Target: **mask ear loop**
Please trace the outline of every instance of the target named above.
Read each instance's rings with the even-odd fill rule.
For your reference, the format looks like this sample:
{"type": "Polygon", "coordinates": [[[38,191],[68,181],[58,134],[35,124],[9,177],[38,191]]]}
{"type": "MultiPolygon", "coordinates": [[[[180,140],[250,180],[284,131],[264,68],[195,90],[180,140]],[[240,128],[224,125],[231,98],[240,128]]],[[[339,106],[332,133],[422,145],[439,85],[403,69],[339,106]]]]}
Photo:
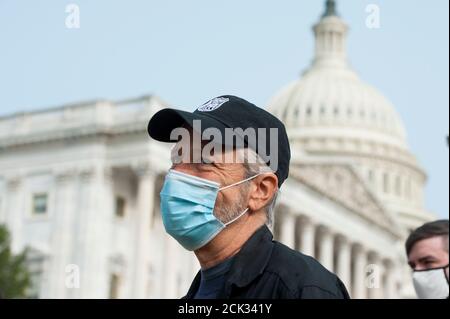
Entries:
{"type": "Polygon", "coordinates": [[[224,224],[225,226],[229,226],[227,225],[231,224],[237,220],[245,214],[249,209],[250,208],[246,208],[243,212],[236,217],[230,221],[224,224]]]}
{"type": "MultiPolygon", "coordinates": [[[[220,191],[240,184],[251,180],[262,174],[268,174],[266,173],[260,173],[243,180],[232,184],[218,189],[220,191]]],[[[244,215],[244,214],[248,212],[249,208],[247,207],[243,212],[236,217],[232,219],[232,220],[226,223],[224,223],[224,226],[228,226],[230,224],[234,222],[244,215]]]]}
{"type": "Polygon", "coordinates": [[[259,173],[255,175],[241,181],[225,186],[221,188],[219,188],[219,191],[221,191],[229,188],[240,184],[251,180],[263,174],[268,174],[266,173],[259,173]]]}

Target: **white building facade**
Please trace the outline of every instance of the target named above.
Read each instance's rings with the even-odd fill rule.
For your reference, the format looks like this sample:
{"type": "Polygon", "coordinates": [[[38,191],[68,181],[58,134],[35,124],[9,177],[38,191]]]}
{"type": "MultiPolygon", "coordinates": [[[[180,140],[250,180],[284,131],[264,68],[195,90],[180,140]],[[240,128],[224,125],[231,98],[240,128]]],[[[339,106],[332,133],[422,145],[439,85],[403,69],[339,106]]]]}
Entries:
{"type": "MultiPolygon", "coordinates": [[[[120,102],[97,101],[8,116],[0,118],[0,224],[6,224],[12,235],[12,250],[17,253],[28,247],[33,286],[29,296],[44,298],[178,298],[185,294],[199,267],[193,253],[186,251],[164,232],[159,209],[159,194],[165,174],[170,166],[170,146],[149,139],[146,131],[148,120],[158,110],[168,106],[154,95],[140,98],[120,102]]],[[[328,269],[338,274],[354,298],[397,298],[413,296],[403,246],[408,231],[433,218],[423,207],[423,192],[426,176],[408,149],[404,128],[393,106],[377,91],[360,80],[347,64],[345,52],[346,25],[334,12],[334,1],[327,1],[327,11],[315,27],[316,45],[315,59],[302,78],[283,89],[270,102],[268,108],[286,124],[291,143],[292,158],[289,178],[282,187],[275,214],[274,235],[285,244],[306,254],[314,256],[328,269]]]]}
{"type": "Polygon", "coordinates": [[[6,224],[12,235],[12,251],[17,253],[28,247],[30,251],[30,265],[35,285],[31,295],[44,298],[162,298],[183,295],[199,266],[193,255],[186,252],[173,240],[165,234],[159,212],[159,192],[163,177],[170,166],[170,154],[168,146],[153,142],[146,133],[146,127],[151,114],[166,104],[152,96],[116,103],[101,101],[5,117],[0,119],[0,196],[1,200],[0,223],[6,224]]]}

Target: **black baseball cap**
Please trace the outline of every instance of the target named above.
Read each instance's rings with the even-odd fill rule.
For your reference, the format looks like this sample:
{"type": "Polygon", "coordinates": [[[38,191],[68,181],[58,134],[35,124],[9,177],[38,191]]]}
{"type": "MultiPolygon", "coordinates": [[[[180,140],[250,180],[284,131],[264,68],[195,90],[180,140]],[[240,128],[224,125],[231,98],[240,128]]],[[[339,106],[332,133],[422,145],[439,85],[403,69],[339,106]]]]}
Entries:
{"type": "MultiPolygon", "coordinates": [[[[280,120],[270,113],[243,99],[232,95],[224,95],[211,99],[192,112],[185,111],[169,108],[163,109],[154,114],[150,120],[148,126],[148,134],[154,139],[163,142],[178,142],[170,139],[171,132],[175,129],[188,125],[193,128],[194,120],[201,120],[201,134],[208,128],[213,128],[218,129],[225,137],[227,129],[242,129],[235,132],[236,138],[241,137],[245,146],[253,149],[277,175],[279,188],[287,178],[289,173],[290,151],[289,142],[284,124],[280,120]],[[242,131],[244,132],[248,129],[253,129],[256,135],[255,139],[249,138],[243,134],[238,134],[242,131]],[[275,150],[275,154],[270,154],[271,150],[275,150]],[[266,149],[261,149],[263,145],[266,149]],[[274,156],[278,157],[274,161],[274,156]]],[[[221,142],[226,143],[225,138],[221,142]]]]}

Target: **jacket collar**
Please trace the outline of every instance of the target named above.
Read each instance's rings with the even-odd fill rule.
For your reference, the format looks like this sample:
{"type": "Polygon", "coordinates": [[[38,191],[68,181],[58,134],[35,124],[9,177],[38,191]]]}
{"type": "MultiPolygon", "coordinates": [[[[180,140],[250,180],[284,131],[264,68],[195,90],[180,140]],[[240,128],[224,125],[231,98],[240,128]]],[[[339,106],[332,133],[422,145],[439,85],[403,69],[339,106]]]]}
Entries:
{"type": "MultiPolygon", "coordinates": [[[[244,287],[248,285],[264,271],[272,253],[273,245],[272,239],[273,235],[265,224],[257,230],[246,242],[235,256],[229,272],[227,280],[219,298],[229,298],[233,286],[244,287]]],[[[187,294],[184,298],[190,299],[193,298],[200,284],[201,275],[199,270],[187,294]]]]}

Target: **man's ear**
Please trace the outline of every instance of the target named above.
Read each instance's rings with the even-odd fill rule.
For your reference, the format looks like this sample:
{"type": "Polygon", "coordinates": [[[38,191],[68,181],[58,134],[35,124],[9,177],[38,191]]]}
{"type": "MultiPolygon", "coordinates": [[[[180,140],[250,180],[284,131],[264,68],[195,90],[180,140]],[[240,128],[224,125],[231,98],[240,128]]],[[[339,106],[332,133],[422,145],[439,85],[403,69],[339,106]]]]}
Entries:
{"type": "Polygon", "coordinates": [[[263,174],[255,178],[253,182],[250,187],[248,207],[249,207],[250,211],[256,212],[267,206],[270,201],[278,190],[278,179],[276,175],[272,173],[266,173],[268,174],[263,174]]]}

